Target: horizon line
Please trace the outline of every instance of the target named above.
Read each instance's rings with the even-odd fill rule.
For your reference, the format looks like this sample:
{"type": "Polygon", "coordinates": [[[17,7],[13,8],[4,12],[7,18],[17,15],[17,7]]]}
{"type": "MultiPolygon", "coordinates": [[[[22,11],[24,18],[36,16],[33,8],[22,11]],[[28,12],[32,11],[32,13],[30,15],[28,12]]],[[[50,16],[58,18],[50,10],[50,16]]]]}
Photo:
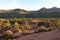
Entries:
{"type": "Polygon", "coordinates": [[[8,10],[19,9],[30,11],[35,11],[39,10],[43,8],[49,9],[54,8],[60,8],[60,7],[43,7],[39,9],[34,9],[36,10],[32,9],[28,10],[23,8],[20,8],[16,7],[18,8],[7,8],[9,9],[6,8],[2,9],[4,8],[0,8],[0,10],[8,10]]]}

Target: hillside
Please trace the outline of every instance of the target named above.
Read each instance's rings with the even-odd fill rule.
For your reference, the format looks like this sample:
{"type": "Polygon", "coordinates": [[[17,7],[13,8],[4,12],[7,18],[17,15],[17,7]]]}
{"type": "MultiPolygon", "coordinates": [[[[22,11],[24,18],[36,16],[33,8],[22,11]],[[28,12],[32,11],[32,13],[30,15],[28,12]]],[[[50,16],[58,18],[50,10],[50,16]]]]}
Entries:
{"type": "Polygon", "coordinates": [[[60,18],[60,8],[59,8],[54,7],[49,9],[47,8],[41,8],[40,10],[34,11],[28,11],[21,9],[17,8],[19,9],[7,10],[0,10],[0,18],[15,18],[13,17],[20,18],[32,18],[30,17],[35,18],[60,18]]]}

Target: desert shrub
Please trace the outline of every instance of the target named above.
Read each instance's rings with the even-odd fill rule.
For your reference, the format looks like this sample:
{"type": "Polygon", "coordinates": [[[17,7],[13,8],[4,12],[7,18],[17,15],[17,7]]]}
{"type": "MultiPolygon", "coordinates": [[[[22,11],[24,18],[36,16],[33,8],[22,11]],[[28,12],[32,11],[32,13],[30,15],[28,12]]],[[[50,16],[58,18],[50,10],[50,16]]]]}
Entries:
{"type": "Polygon", "coordinates": [[[16,22],[15,21],[14,27],[15,29],[19,29],[19,24],[16,22]]]}
{"type": "Polygon", "coordinates": [[[8,21],[12,24],[14,24],[16,22],[14,21],[8,21]]]}
{"type": "Polygon", "coordinates": [[[0,32],[0,37],[1,39],[2,35],[0,32]]]}
{"type": "Polygon", "coordinates": [[[46,30],[46,27],[45,26],[41,26],[42,30],[46,30]]]}
{"type": "Polygon", "coordinates": [[[2,38],[6,38],[8,40],[13,38],[13,32],[9,30],[6,30],[3,35],[2,38]]]}
{"type": "Polygon", "coordinates": [[[9,36],[13,34],[13,32],[9,30],[6,30],[5,34],[9,36]]]}
{"type": "Polygon", "coordinates": [[[31,27],[28,23],[28,21],[25,21],[26,27],[27,29],[31,29],[31,27]]]}
{"type": "Polygon", "coordinates": [[[17,29],[18,32],[22,32],[22,30],[21,29],[17,29]]]}
{"type": "Polygon", "coordinates": [[[6,26],[10,26],[10,22],[8,21],[7,20],[6,26]]]}

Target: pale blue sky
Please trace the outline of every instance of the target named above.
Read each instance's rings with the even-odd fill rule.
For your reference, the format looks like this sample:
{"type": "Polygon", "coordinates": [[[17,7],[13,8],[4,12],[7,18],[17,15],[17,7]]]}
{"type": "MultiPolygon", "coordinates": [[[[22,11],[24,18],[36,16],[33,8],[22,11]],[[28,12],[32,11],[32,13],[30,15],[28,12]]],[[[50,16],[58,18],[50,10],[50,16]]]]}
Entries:
{"type": "Polygon", "coordinates": [[[43,7],[49,8],[54,7],[60,7],[60,0],[0,0],[0,9],[12,9],[19,8],[27,10],[38,10],[43,7]]]}

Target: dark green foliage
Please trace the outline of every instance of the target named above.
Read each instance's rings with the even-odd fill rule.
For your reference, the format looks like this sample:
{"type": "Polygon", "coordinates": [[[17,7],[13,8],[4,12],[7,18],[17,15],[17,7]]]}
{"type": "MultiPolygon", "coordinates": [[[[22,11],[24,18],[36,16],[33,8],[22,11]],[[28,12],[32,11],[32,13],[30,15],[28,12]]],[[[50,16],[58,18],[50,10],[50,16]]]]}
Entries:
{"type": "Polygon", "coordinates": [[[0,18],[16,18],[14,17],[19,18],[60,18],[60,13],[56,12],[51,12],[53,13],[36,13],[24,14],[13,13],[7,14],[9,13],[4,14],[6,13],[0,13],[0,18]]]}

